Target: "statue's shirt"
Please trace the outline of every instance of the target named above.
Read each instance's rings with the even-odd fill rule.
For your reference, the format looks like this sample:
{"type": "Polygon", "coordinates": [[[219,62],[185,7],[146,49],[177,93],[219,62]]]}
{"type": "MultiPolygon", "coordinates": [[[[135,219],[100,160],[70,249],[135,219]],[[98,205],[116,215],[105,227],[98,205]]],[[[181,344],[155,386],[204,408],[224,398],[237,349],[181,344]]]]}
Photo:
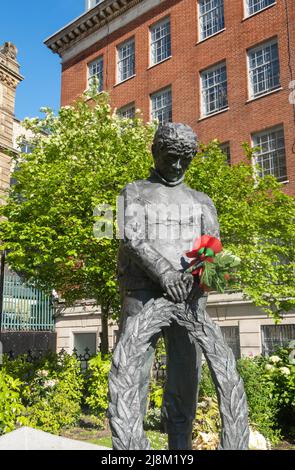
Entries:
{"type": "Polygon", "coordinates": [[[172,186],[165,185],[155,174],[148,179],[137,181],[126,186],[121,193],[121,213],[119,219],[119,225],[122,240],[120,246],[118,264],[118,279],[129,289],[143,288],[158,285],[159,276],[170,269],[183,271],[188,267],[189,261],[185,253],[191,249],[195,240],[203,234],[219,237],[219,227],[215,208],[210,198],[204,194],[191,189],[183,183],[172,186]]]}

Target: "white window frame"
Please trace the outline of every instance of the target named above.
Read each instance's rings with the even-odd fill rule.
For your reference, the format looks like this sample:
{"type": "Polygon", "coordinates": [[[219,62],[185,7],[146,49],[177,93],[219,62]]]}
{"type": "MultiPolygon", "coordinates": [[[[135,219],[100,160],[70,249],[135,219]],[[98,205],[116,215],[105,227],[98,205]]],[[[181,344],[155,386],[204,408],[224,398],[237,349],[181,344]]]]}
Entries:
{"type": "MultiPolygon", "coordinates": [[[[277,3],[276,0],[275,0],[271,3],[268,5],[262,7],[256,11],[250,12],[250,0],[244,0],[244,6],[245,18],[250,17],[259,13],[271,7],[277,3]]],[[[262,3],[266,0],[257,0],[262,3]]]]}
{"type": "Polygon", "coordinates": [[[102,75],[102,79],[99,83],[98,90],[98,92],[102,92],[103,88],[104,72],[104,60],[103,55],[101,55],[94,60],[88,63],[87,66],[88,75],[87,78],[87,89],[91,88],[90,87],[90,82],[92,77],[97,76],[97,78],[100,73],[102,75]],[[96,64],[102,64],[102,68],[101,72],[90,75],[90,67],[96,64]]]}
{"type": "MultiPolygon", "coordinates": [[[[274,91],[281,88],[280,75],[280,66],[279,49],[279,45],[278,40],[279,39],[275,38],[258,45],[251,48],[247,50],[247,55],[248,77],[248,81],[249,99],[255,99],[274,91]],[[261,50],[267,47],[272,47],[275,43],[277,46],[278,54],[277,59],[279,70],[279,83],[271,87],[265,88],[262,92],[255,93],[254,85],[254,81],[252,75],[252,71],[255,69],[251,69],[251,54],[261,50]]],[[[255,68],[256,71],[261,65],[255,68]]],[[[265,69],[267,72],[266,65],[265,65],[265,69]]],[[[272,61],[271,64],[275,61],[272,61]]]]}
{"type": "Polygon", "coordinates": [[[169,86],[156,92],[151,94],[150,97],[150,113],[151,121],[153,121],[158,118],[160,124],[162,124],[168,122],[172,122],[172,111],[173,113],[172,104],[172,88],[173,87],[169,86]],[[171,110],[168,110],[169,115],[170,115],[168,120],[165,119],[164,122],[161,118],[161,121],[156,115],[155,117],[155,113],[160,112],[164,115],[165,111],[165,107],[164,106],[154,109],[153,108],[153,99],[158,97],[168,92],[170,92],[170,102],[169,107],[170,105],[171,110]]]}
{"type": "Polygon", "coordinates": [[[130,119],[134,119],[135,115],[135,102],[132,102],[118,109],[117,114],[122,118],[130,119]],[[132,117],[128,115],[128,114],[132,109],[133,113],[133,115],[132,117]],[[126,113],[127,115],[123,115],[126,113]]]}
{"type": "Polygon", "coordinates": [[[156,65],[166,60],[172,56],[172,47],[171,40],[172,42],[171,31],[171,25],[170,16],[169,16],[155,23],[149,27],[149,33],[150,55],[150,66],[156,65]],[[169,26],[169,33],[153,41],[153,32],[156,28],[160,27],[160,28],[165,26],[168,24],[169,26]],[[165,51],[165,43],[164,38],[169,37],[168,42],[169,45],[168,50],[163,56],[158,59],[157,50],[157,43],[160,43],[160,49],[165,51]],[[164,41],[164,45],[162,44],[164,41]]]}
{"type": "MultiPolygon", "coordinates": [[[[204,70],[200,73],[200,79],[201,101],[201,117],[206,117],[228,109],[228,88],[227,83],[228,85],[227,72],[227,66],[226,61],[225,61],[215,65],[204,70]],[[205,79],[204,75],[207,73],[211,72],[213,73],[219,69],[224,68],[225,66],[226,76],[226,102],[224,106],[216,107],[212,111],[208,111],[207,108],[207,103],[208,103],[204,95],[205,95],[204,80],[205,79]]],[[[216,86],[220,85],[217,82],[216,86]]],[[[207,91],[210,88],[206,88],[207,91]]]]}
{"type": "MultiPolygon", "coordinates": [[[[202,41],[215,35],[221,31],[225,30],[224,6],[224,0],[198,0],[198,23],[199,37],[199,41],[202,41]],[[221,7],[222,5],[223,13],[223,23],[215,30],[210,34],[204,35],[203,20],[205,16],[210,14],[213,10],[213,7],[210,11],[203,14],[201,12],[201,4],[200,6],[201,1],[206,1],[210,2],[211,1],[215,1],[219,3],[215,8],[214,6],[214,10],[221,7]]],[[[213,27],[212,30],[214,29],[213,27]]]]}
{"type": "Polygon", "coordinates": [[[117,83],[120,83],[125,81],[135,76],[135,38],[133,37],[122,43],[117,46],[117,83]],[[126,48],[130,47],[131,45],[133,50],[129,51],[128,55],[122,58],[120,58],[120,54],[123,49],[126,48]],[[125,77],[122,73],[122,68],[121,68],[123,63],[127,63],[127,70],[130,71],[128,72],[125,77]]]}
{"type": "MultiPolygon", "coordinates": [[[[254,153],[254,159],[253,163],[256,165],[260,165],[261,171],[259,172],[261,176],[265,176],[270,175],[274,176],[280,182],[284,182],[288,181],[287,170],[286,153],[285,134],[283,125],[277,125],[277,126],[265,129],[261,131],[252,133],[251,140],[252,148],[260,147],[258,139],[262,136],[273,133],[278,133],[282,131],[283,135],[284,143],[284,147],[277,147],[272,150],[271,139],[269,139],[269,151],[262,151],[254,153]],[[263,156],[269,160],[269,169],[264,170],[263,164],[261,166],[260,159],[262,159],[263,161],[263,156]],[[273,156],[271,154],[277,153],[283,151],[283,157],[273,156]],[[280,160],[284,161],[284,165],[280,165],[280,160]],[[281,169],[276,174],[275,168],[281,169]],[[273,164],[277,161],[277,165],[273,164]]],[[[276,137],[276,141],[277,141],[279,137],[276,137]]]]}

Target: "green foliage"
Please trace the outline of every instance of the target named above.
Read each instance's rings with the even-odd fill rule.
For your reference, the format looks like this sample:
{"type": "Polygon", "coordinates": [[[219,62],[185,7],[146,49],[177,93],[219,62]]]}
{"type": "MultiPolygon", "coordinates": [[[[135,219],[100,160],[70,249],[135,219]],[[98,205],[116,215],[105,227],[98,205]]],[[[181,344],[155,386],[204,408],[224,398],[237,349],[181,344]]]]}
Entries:
{"type": "Polygon", "coordinates": [[[209,433],[219,433],[221,428],[221,422],[218,404],[217,397],[212,398],[204,397],[204,399],[198,403],[197,411],[193,431],[193,437],[196,438],[200,432],[209,433]]]}
{"type": "MultiPolygon", "coordinates": [[[[281,435],[278,419],[278,415],[280,408],[275,392],[276,386],[273,382],[271,383],[267,380],[265,367],[267,363],[265,358],[260,356],[253,358],[243,358],[237,361],[237,366],[240,374],[244,381],[249,411],[249,419],[252,427],[261,433],[267,438],[274,443],[278,441],[281,435]]],[[[200,385],[199,399],[202,401],[209,397],[216,401],[216,392],[208,366],[205,362],[202,368],[202,379],[200,385]]]]}
{"type": "Polygon", "coordinates": [[[33,363],[28,363],[25,356],[21,356],[14,360],[10,361],[5,358],[2,370],[5,374],[10,373],[13,379],[17,381],[19,394],[22,405],[22,413],[25,418],[26,425],[48,432],[56,434],[63,428],[75,424],[81,412],[81,403],[83,391],[83,377],[80,364],[75,357],[65,354],[51,354],[33,363]]]}
{"type": "Polygon", "coordinates": [[[108,407],[108,375],[110,370],[111,362],[110,356],[103,356],[99,353],[89,361],[88,367],[85,379],[86,395],[85,402],[88,406],[91,412],[101,420],[101,424],[103,425],[106,411],[108,407]]]}
{"type": "Polygon", "coordinates": [[[215,398],[216,396],[216,390],[212,379],[211,376],[209,368],[206,362],[205,362],[202,367],[202,375],[200,384],[199,389],[199,396],[200,400],[201,400],[207,397],[215,398]]]}
{"type": "Polygon", "coordinates": [[[144,428],[150,430],[161,430],[162,426],[162,424],[161,409],[157,407],[158,408],[148,408],[145,418],[144,423],[144,428]]]}
{"type": "Polygon", "coordinates": [[[278,421],[284,435],[293,438],[295,437],[295,366],[292,351],[294,351],[294,345],[289,347],[283,348],[279,348],[276,353],[268,358],[265,367],[265,379],[268,386],[272,391],[272,399],[279,405],[278,417],[278,421]]]}
{"type": "Polygon", "coordinates": [[[7,433],[15,429],[16,425],[25,425],[26,421],[23,416],[25,409],[22,403],[20,391],[21,391],[21,381],[10,376],[4,369],[0,370],[0,435],[7,433]]]}
{"type": "Polygon", "coordinates": [[[279,407],[278,401],[274,395],[275,385],[265,379],[265,371],[266,359],[260,356],[253,358],[243,358],[238,361],[238,369],[241,376],[243,378],[246,392],[249,411],[249,417],[252,427],[261,433],[272,442],[275,443],[279,441],[281,435],[277,418],[279,407]]]}
{"type": "Polygon", "coordinates": [[[45,431],[57,434],[62,428],[71,426],[76,423],[81,412],[81,403],[83,388],[83,379],[79,362],[72,356],[66,354],[62,356],[53,356],[53,360],[48,359],[44,363],[36,372],[27,389],[27,394],[24,394],[24,398],[27,403],[27,418],[30,426],[41,429],[45,431]]]}
{"type": "Polygon", "coordinates": [[[150,405],[154,408],[161,408],[163,399],[163,384],[161,381],[157,382],[155,380],[151,380],[150,385],[150,396],[149,394],[150,405]]]}
{"type": "Polygon", "coordinates": [[[270,176],[263,178],[258,177],[256,169],[248,162],[252,155],[252,150],[244,146],[247,158],[243,162],[233,165],[229,165],[216,140],[210,144],[202,147],[187,173],[186,180],[191,187],[199,191],[203,191],[211,197],[217,209],[221,231],[221,237],[224,247],[240,258],[242,262],[237,273],[237,284],[255,303],[277,319],[282,312],[290,310],[295,304],[294,264],[295,260],[295,200],[283,192],[282,185],[270,176]]]}
{"type": "Polygon", "coordinates": [[[5,248],[9,250],[8,261],[14,270],[22,272],[27,281],[48,292],[58,290],[68,302],[84,298],[94,298],[107,311],[118,312],[119,297],[116,286],[116,255],[118,247],[118,239],[97,238],[95,234],[96,225],[105,222],[116,228],[115,221],[109,223],[106,214],[96,214],[96,208],[102,204],[108,204],[115,213],[116,199],[121,189],[130,181],[148,176],[151,159],[149,147],[154,131],[152,125],[146,125],[139,119],[123,119],[112,113],[106,93],[96,94],[92,90],[71,106],[61,108],[56,117],[50,109],[44,109],[45,115],[44,119],[37,118],[24,121],[25,127],[33,132],[34,136],[29,143],[33,153],[16,156],[16,170],[13,176],[17,182],[11,188],[6,205],[1,207],[1,214],[7,218],[1,220],[0,237],[5,248]]]}

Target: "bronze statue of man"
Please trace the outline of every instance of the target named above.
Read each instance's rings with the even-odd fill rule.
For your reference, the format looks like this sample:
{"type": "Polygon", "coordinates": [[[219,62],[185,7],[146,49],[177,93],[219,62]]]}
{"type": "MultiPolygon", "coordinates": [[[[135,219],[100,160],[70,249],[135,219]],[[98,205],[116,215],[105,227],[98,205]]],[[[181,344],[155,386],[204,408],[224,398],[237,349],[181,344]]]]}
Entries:
{"type": "MultiPolygon", "coordinates": [[[[127,318],[138,314],[149,300],[166,296],[175,303],[185,302],[193,286],[193,275],[184,272],[189,264],[189,260],[185,255],[199,236],[206,234],[219,238],[219,226],[215,208],[210,198],[202,192],[195,191],[184,184],[184,175],[197,151],[197,138],[191,127],[181,124],[169,123],[159,127],[155,135],[152,150],[155,167],[151,171],[149,178],[128,184],[120,194],[124,199],[124,224],[118,259],[118,276],[122,301],[122,308],[119,332],[123,333],[127,318]]],[[[163,424],[168,435],[169,449],[192,449],[192,423],[195,418],[199,384],[201,373],[201,350],[197,344],[190,341],[186,328],[173,321],[171,326],[163,328],[167,357],[167,374],[163,400],[162,413],[163,424]]],[[[141,372],[141,386],[140,395],[142,416],[145,416],[150,373],[158,336],[152,340],[145,358],[145,365],[141,372]]],[[[207,300],[203,298],[204,306],[207,300]]]]}

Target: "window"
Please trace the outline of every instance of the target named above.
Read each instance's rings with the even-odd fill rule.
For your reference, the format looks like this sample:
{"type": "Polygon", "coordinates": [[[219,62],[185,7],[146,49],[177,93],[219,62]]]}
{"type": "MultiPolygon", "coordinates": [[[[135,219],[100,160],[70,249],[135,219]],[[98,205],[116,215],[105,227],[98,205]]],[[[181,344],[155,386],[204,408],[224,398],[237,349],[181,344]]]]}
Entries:
{"type": "Polygon", "coordinates": [[[239,327],[237,326],[222,326],[221,329],[222,334],[224,339],[227,344],[232,350],[233,353],[235,357],[235,359],[239,359],[240,357],[240,342],[239,327]]]}
{"type": "Polygon", "coordinates": [[[74,333],[74,347],[73,351],[77,358],[81,362],[82,370],[87,369],[87,364],[90,357],[96,354],[97,350],[96,343],[97,339],[96,338],[96,333],[89,332],[91,333],[74,333]]]}
{"type": "Polygon", "coordinates": [[[227,93],[227,77],[226,64],[222,63],[207,70],[201,73],[202,99],[202,112],[203,116],[209,115],[213,113],[217,112],[223,109],[227,108],[228,104],[227,93]]]}
{"type": "Polygon", "coordinates": [[[276,0],[244,0],[246,1],[247,15],[249,16],[255,13],[260,11],[269,6],[276,3],[276,0]]]}
{"type": "Polygon", "coordinates": [[[204,39],[216,33],[224,28],[224,0],[199,0],[199,20],[200,36],[200,40],[204,39]]]}
{"type": "Polygon", "coordinates": [[[20,151],[23,153],[29,154],[32,153],[32,148],[31,143],[30,145],[27,141],[23,141],[21,145],[20,151]]]}
{"type": "Polygon", "coordinates": [[[135,75],[135,43],[133,39],[117,47],[118,55],[118,82],[121,82],[135,75]]]}
{"type": "Polygon", "coordinates": [[[123,107],[118,110],[118,114],[121,118],[125,118],[134,119],[135,115],[135,104],[133,103],[130,104],[123,107]]]}
{"type": "Polygon", "coordinates": [[[269,129],[259,133],[253,134],[252,139],[253,146],[261,148],[256,152],[255,157],[256,163],[260,164],[260,172],[261,176],[272,175],[276,177],[280,181],[287,181],[286,160],[285,151],[284,130],[282,126],[280,126],[275,128],[269,129]]]}
{"type": "Polygon", "coordinates": [[[278,51],[278,44],[276,40],[274,40],[254,48],[248,51],[248,57],[250,80],[250,97],[253,98],[257,97],[277,88],[280,87],[280,71],[278,51]]]}
{"type": "Polygon", "coordinates": [[[97,59],[89,64],[88,65],[88,84],[89,88],[91,86],[93,82],[97,81],[98,83],[98,90],[100,93],[103,89],[103,58],[102,56],[97,59]]]}
{"type": "Polygon", "coordinates": [[[261,327],[262,345],[262,354],[267,356],[274,353],[278,347],[284,347],[288,345],[291,341],[295,339],[295,324],[290,324],[288,325],[269,325],[261,327]]]}
{"type": "Polygon", "coordinates": [[[170,86],[169,88],[160,91],[151,95],[151,114],[152,120],[158,119],[160,124],[163,124],[168,122],[172,122],[172,94],[170,86]]]}
{"type": "Polygon", "coordinates": [[[150,28],[151,42],[151,65],[154,65],[162,61],[171,56],[171,39],[170,22],[170,18],[165,18],[167,19],[161,21],[154,25],[150,28]]]}
{"type": "Polygon", "coordinates": [[[220,148],[224,154],[225,154],[227,158],[227,161],[230,165],[231,157],[230,146],[230,142],[226,142],[221,144],[220,143],[220,148]]]}

